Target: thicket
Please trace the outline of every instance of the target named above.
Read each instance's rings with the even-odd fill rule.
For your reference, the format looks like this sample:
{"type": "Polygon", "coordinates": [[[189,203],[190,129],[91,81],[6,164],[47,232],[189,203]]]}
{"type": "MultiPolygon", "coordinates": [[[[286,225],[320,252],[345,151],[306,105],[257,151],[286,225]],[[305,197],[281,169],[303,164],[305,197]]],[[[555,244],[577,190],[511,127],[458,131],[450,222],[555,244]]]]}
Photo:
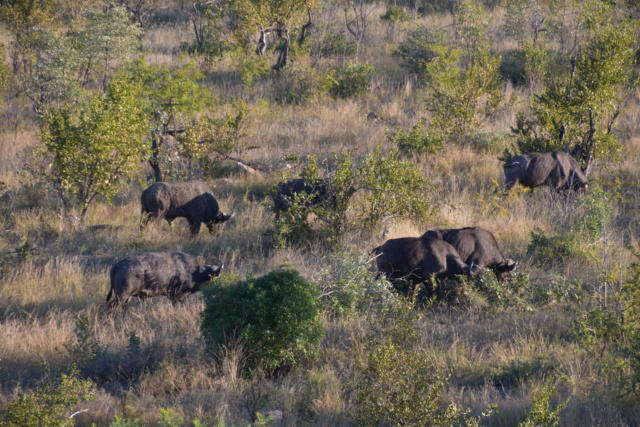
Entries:
{"type": "Polygon", "coordinates": [[[250,370],[263,369],[270,373],[279,368],[289,368],[313,357],[323,335],[323,330],[319,320],[321,310],[318,289],[308,282],[295,270],[283,270],[272,272],[258,278],[251,278],[242,281],[235,277],[228,276],[224,279],[216,279],[204,292],[205,306],[202,316],[202,332],[213,352],[219,352],[224,346],[241,345],[246,356],[246,368],[250,370]]]}

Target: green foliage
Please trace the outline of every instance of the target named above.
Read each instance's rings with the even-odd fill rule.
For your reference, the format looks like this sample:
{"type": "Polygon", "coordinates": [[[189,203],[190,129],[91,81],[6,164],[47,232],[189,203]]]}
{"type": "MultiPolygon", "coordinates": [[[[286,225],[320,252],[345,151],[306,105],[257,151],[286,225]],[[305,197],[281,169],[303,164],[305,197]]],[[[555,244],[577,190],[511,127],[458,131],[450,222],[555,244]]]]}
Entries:
{"type": "Polygon", "coordinates": [[[209,61],[213,60],[232,50],[232,44],[225,37],[226,29],[223,22],[225,11],[222,2],[197,1],[192,3],[184,4],[184,12],[190,17],[195,33],[195,43],[181,43],[181,49],[186,51],[190,54],[201,55],[209,61]]]}
{"type": "Polygon", "coordinates": [[[381,278],[376,280],[375,273],[371,271],[369,259],[363,256],[357,257],[347,253],[339,252],[329,255],[323,262],[324,267],[320,272],[316,282],[321,292],[321,300],[327,312],[334,316],[345,317],[378,313],[386,308],[391,304],[394,297],[389,282],[381,278]]]}
{"type": "Polygon", "coordinates": [[[329,89],[332,96],[339,98],[345,98],[354,97],[366,93],[370,90],[375,71],[374,66],[367,62],[362,64],[348,60],[340,70],[333,70],[338,76],[333,75],[337,82],[329,89]]]}
{"type": "Polygon", "coordinates": [[[180,415],[174,410],[170,408],[160,408],[160,417],[158,420],[158,427],[182,427],[185,423],[184,418],[180,415]]]}
{"type": "Polygon", "coordinates": [[[123,7],[115,6],[104,10],[90,10],[86,17],[86,25],[82,27],[73,26],[67,31],[54,31],[43,27],[42,23],[16,30],[15,38],[11,54],[17,79],[22,90],[38,109],[45,111],[51,105],[57,106],[70,105],[86,100],[89,89],[98,85],[101,90],[105,90],[108,81],[117,71],[115,66],[129,60],[139,50],[141,30],[139,26],[131,22],[130,16],[123,7]]]}
{"type": "Polygon", "coordinates": [[[485,50],[488,45],[488,41],[486,38],[486,33],[488,26],[488,13],[483,7],[470,0],[462,0],[454,4],[453,15],[453,25],[455,33],[457,45],[462,47],[467,54],[472,56],[481,51],[485,50]]]}
{"type": "Polygon", "coordinates": [[[81,369],[86,366],[89,362],[95,358],[100,350],[99,344],[93,336],[91,329],[91,325],[87,316],[78,313],[75,317],[76,334],[77,340],[73,345],[69,344],[65,344],[65,347],[68,352],[73,364],[81,369]]]}
{"type": "MultiPolygon", "coordinates": [[[[317,232],[310,221],[322,224],[321,230],[332,242],[348,229],[375,229],[385,221],[398,217],[409,218],[419,220],[428,218],[435,208],[423,195],[429,194],[430,183],[422,176],[414,163],[400,158],[400,152],[394,149],[384,154],[379,146],[374,152],[363,156],[354,165],[354,151],[334,153],[334,169],[328,173],[330,177],[331,203],[311,205],[307,202],[310,195],[301,194],[295,197],[291,208],[276,218],[276,227],[268,234],[277,245],[282,245],[287,241],[307,241],[317,232]],[[310,212],[314,214],[313,219],[309,219],[310,212]]],[[[317,180],[317,165],[314,160],[301,171],[308,183],[317,180]]]]}
{"type": "Polygon", "coordinates": [[[382,15],[380,17],[381,20],[390,22],[394,24],[400,22],[406,22],[412,20],[412,16],[408,13],[402,8],[396,5],[389,5],[386,12],[382,15]]]}
{"type": "Polygon", "coordinates": [[[462,283],[468,281],[472,282],[477,290],[485,297],[487,301],[493,308],[512,307],[521,308],[527,310],[532,310],[529,291],[530,287],[529,275],[525,272],[512,272],[508,280],[502,282],[498,281],[493,271],[486,270],[481,278],[464,278],[462,283]]]}
{"type": "Polygon", "coordinates": [[[583,215],[576,219],[572,227],[575,230],[585,235],[589,240],[593,241],[602,235],[603,231],[611,222],[613,218],[613,200],[616,196],[612,196],[611,191],[605,192],[601,187],[589,188],[589,191],[579,195],[577,201],[577,205],[578,209],[582,210],[583,215]]]}
{"type": "Polygon", "coordinates": [[[87,70],[92,69],[97,76],[102,76],[100,83],[106,85],[107,77],[113,74],[111,70],[116,65],[129,58],[140,50],[140,37],[144,31],[139,25],[132,22],[132,16],[124,7],[118,6],[90,10],[86,17],[87,21],[85,28],[76,35],[87,70]]]}
{"type": "Polygon", "coordinates": [[[311,67],[299,65],[295,65],[287,68],[276,76],[274,76],[275,82],[275,101],[281,104],[298,104],[309,101],[317,101],[326,96],[331,88],[337,84],[336,80],[328,74],[323,73],[316,69],[311,67]]]}
{"type": "Polygon", "coordinates": [[[252,368],[263,368],[270,372],[278,368],[287,367],[313,356],[324,334],[319,318],[321,304],[318,298],[319,292],[316,287],[310,284],[295,270],[279,270],[260,277],[240,281],[236,278],[215,279],[212,284],[204,290],[205,306],[202,316],[202,333],[214,352],[233,340],[241,340],[247,359],[247,367],[252,368]]]}
{"type": "Polygon", "coordinates": [[[230,53],[234,63],[241,75],[242,80],[245,87],[251,90],[252,86],[256,79],[268,75],[270,71],[269,65],[264,57],[254,55],[253,52],[247,52],[244,48],[238,47],[230,53]]]}
{"type": "Polygon", "coordinates": [[[393,134],[386,130],[387,138],[391,144],[396,145],[399,151],[406,154],[434,154],[438,152],[442,149],[443,143],[441,136],[436,134],[435,135],[423,129],[424,123],[424,119],[417,122],[408,133],[398,128],[393,134]]]}
{"type": "Polygon", "coordinates": [[[398,23],[411,21],[414,18],[402,8],[396,5],[389,5],[385,13],[380,16],[381,20],[388,23],[392,29],[398,23]]]}
{"type": "Polygon", "coordinates": [[[531,410],[527,412],[525,420],[518,424],[518,427],[555,427],[559,425],[560,421],[560,412],[566,407],[568,400],[560,403],[551,410],[551,401],[557,391],[555,387],[551,384],[547,384],[541,389],[534,392],[533,406],[531,410]]]}
{"type": "Polygon", "coordinates": [[[549,21],[550,15],[549,4],[538,2],[534,0],[517,0],[506,3],[506,13],[504,30],[506,35],[516,40],[521,47],[525,43],[537,41],[539,35],[542,27],[546,33],[547,28],[543,26],[545,20],[549,21]]]}
{"type": "Polygon", "coordinates": [[[145,117],[149,124],[151,144],[149,162],[154,171],[155,181],[163,181],[163,172],[174,173],[174,159],[168,151],[166,146],[167,136],[183,123],[213,104],[213,98],[208,90],[197,83],[205,77],[197,67],[196,62],[190,61],[182,65],[169,64],[169,65],[148,64],[146,58],[140,57],[127,68],[128,72],[141,87],[138,100],[143,110],[145,117]]]}
{"type": "Polygon", "coordinates": [[[80,403],[93,398],[92,389],[95,385],[90,381],[81,379],[75,366],[69,374],[60,374],[57,378],[50,375],[44,379],[43,384],[38,387],[31,393],[21,394],[13,401],[7,404],[0,414],[0,424],[9,427],[65,427],[74,425],[75,419],[70,417],[74,407],[80,403]]]}
{"type": "Polygon", "coordinates": [[[366,365],[358,379],[356,402],[356,419],[360,425],[371,426],[388,425],[427,426],[478,425],[480,420],[489,414],[483,414],[479,417],[471,417],[468,410],[464,410],[454,402],[446,403],[443,395],[448,384],[448,376],[438,372],[426,351],[417,345],[419,339],[415,323],[420,315],[413,310],[413,302],[398,299],[382,313],[378,321],[372,330],[371,349],[366,365]]]}
{"type": "Polygon", "coordinates": [[[75,111],[67,108],[51,110],[43,119],[40,126],[42,141],[42,145],[36,153],[36,158],[41,163],[33,166],[32,171],[50,183],[57,191],[67,209],[70,198],[75,198],[79,204],[82,212],[80,221],[84,221],[89,206],[98,195],[104,196],[109,202],[118,190],[117,184],[120,179],[134,176],[140,169],[139,161],[145,148],[142,138],[146,131],[144,119],[138,103],[139,87],[122,74],[115,77],[109,84],[105,95],[94,95],[88,104],[75,111]]]}
{"type": "Polygon", "coordinates": [[[530,232],[531,240],[527,248],[527,254],[535,256],[536,261],[543,265],[553,266],[564,262],[571,258],[584,254],[580,237],[577,233],[565,232],[556,235],[548,236],[540,228],[536,227],[530,232]]]}
{"type": "Polygon", "coordinates": [[[363,156],[360,160],[356,174],[357,180],[352,186],[362,189],[364,193],[357,203],[356,216],[356,221],[370,228],[380,225],[382,221],[391,217],[402,217],[423,220],[429,217],[433,208],[424,194],[429,194],[427,188],[428,184],[426,179],[422,176],[414,163],[410,161],[401,159],[399,152],[395,150],[391,150],[385,155],[379,147],[371,154],[363,156]]]}
{"type": "Polygon", "coordinates": [[[402,60],[401,65],[409,71],[417,76],[422,82],[428,82],[432,79],[429,71],[431,67],[431,62],[439,56],[434,47],[443,45],[446,38],[445,34],[441,31],[426,26],[418,25],[408,31],[407,35],[405,40],[399,44],[393,54],[402,60]]]}
{"type": "Polygon", "coordinates": [[[243,154],[248,148],[241,142],[245,135],[246,119],[248,111],[246,104],[239,102],[229,107],[225,113],[212,116],[207,114],[190,120],[183,133],[177,136],[178,147],[178,155],[187,161],[186,169],[172,170],[172,176],[182,179],[193,179],[193,173],[196,163],[204,172],[212,173],[219,161],[234,153],[243,154]]]}
{"type": "Polygon", "coordinates": [[[470,131],[481,127],[484,122],[495,115],[502,99],[501,86],[498,70],[500,63],[500,57],[491,56],[488,50],[478,50],[473,56],[470,65],[466,68],[460,68],[461,52],[455,49],[437,48],[439,61],[432,62],[428,68],[431,75],[432,89],[427,98],[427,109],[435,114],[430,129],[439,130],[445,136],[454,140],[470,131]]]}
{"type": "MultiPolygon", "coordinates": [[[[616,23],[612,13],[606,13],[606,8],[595,11],[591,5],[585,5],[583,20],[587,35],[580,45],[569,72],[550,81],[542,92],[534,97],[533,118],[525,121],[521,118],[514,131],[517,139],[510,153],[516,154],[521,152],[568,148],[578,156],[582,166],[588,170],[595,158],[615,158],[620,151],[620,145],[613,131],[617,120],[623,112],[627,98],[637,83],[633,66],[637,23],[626,20],[616,23]]],[[[532,59],[531,64],[540,63],[539,59],[532,59]]]]}

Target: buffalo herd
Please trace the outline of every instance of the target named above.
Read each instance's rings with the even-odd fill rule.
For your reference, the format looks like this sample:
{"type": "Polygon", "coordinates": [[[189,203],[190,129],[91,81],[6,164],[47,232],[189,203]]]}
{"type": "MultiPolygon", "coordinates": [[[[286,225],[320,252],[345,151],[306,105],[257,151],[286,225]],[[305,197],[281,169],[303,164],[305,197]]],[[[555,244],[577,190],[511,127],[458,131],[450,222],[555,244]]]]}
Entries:
{"type": "MultiPolygon", "coordinates": [[[[392,281],[407,279],[413,286],[408,293],[415,294],[419,286],[425,284],[427,296],[432,294],[432,278],[452,278],[459,275],[480,276],[486,268],[492,270],[499,281],[503,281],[517,267],[517,262],[504,256],[491,232],[478,226],[455,229],[429,230],[419,237],[405,237],[388,240],[373,250],[379,274],[392,281]]],[[[123,317],[128,303],[134,295],[142,299],[165,294],[174,304],[190,293],[197,292],[200,286],[221,273],[224,264],[200,266],[192,256],[182,252],[148,252],[128,256],[114,263],[110,272],[111,287],[107,296],[109,316],[118,307],[123,307],[123,317]],[[109,302],[113,294],[114,300],[109,302]]],[[[175,218],[183,217],[188,221],[192,238],[196,236],[204,222],[211,234],[215,225],[227,222],[234,214],[223,214],[211,189],[201,181],[158,182],[145,189],[141,195],[142,216],[141,231],[150,220],[158,221],[164,218],[170,225],[175,218]]],[[[563,192],[587,190],[588,182],[577,161],[567,153],[555,151],[546,153],[528,153],[516,155],[504,164],[505,186],[507,191],[517,185],[530,188],[549,186],[555,191],[563,192]]],[[[328,178],[309,182],[299,178],[282,182],[277,185],[272,196],[276,218],[291,208],[294,201],[309,207],[320,204],[335,206],[335,198],[328,178]]]]}

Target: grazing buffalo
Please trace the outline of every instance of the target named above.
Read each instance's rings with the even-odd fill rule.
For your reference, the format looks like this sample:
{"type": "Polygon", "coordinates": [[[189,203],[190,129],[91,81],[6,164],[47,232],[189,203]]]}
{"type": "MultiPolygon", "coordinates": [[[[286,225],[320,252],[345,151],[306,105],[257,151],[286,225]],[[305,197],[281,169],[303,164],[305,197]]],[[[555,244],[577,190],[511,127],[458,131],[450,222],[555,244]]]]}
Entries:
{"type": "Polygon", "coordinates": [[[503,165],[507,191],[519,184],[525,187],[533,188],[546,185],[555,190],[578,190],[588,188],[588,181],[575,158],[564,152],[555,151],[543,153],[526,153],[517,155],[503,165]]]}
{"type": "Polygon", "coordinates": [[[273,195],[274,206],[274,210],[277,216],[281,212],[291,208],[291,201],[296,197],[298,197],[304,193],[310,197],[305,202],[307,203],[305,207],[327,202],[331,203],[333,200],[331,188],[329,180],[325,179],[319,179],[312,183],[307,183],[304,179],[298,178],[279,183],[277,190],[273,195]]]}
{"type": "Polygon", "coordinates": [[[407,237],[387,240],[384,244],[372,250],[376,257],[378,271],[390,280],[394,280],[406,278],[412,281],[414,295],[421,283],[426,283],[428,297],[432,295],[433,291],[430,280],[432,276],[439,278],[451,278],[462,274],[475,276],[482,273],[482,269],[475,265],[468,265],[461,258],[456,250],[452,245],[441,239],[423,235],[419,237],[407,237]]]}
{"type": "Polygon", "coordinates": [[[174,218],[183,217],[188,220],[192,238],[198,233],[203,222],[212,233],[214,224],[227,222],[234,214],[226,215],[220,211],[218,203],[215,198],[211,189],[201,181],[187,181],[185,182],[160,182],[152,184],[142,192],[141,199],[143,220],[141,229],[152,219],[157,220],[164,218],[171,225],[174,218]]]}
{"type": "Polygon", "coordinates": [[[166,295],[174,304],[181,300],[184,296],[198,291],[201,285],[209,281],[212,277],[220,275],[224,265],[222,262],[217,266],[200,266],[194,258],[188,254],[181,252],[165,252],[157,253],[149,252],[140,254],[128,256],[118,261],[111,267],[110,274],[111,287],[106,298],[108,303],[114,293],[116,298],[108,304],[108,313],[109,317],[118,306],[123,306],[123,318],[126,312],[128,301],[134,296],[144,299],[159,295],[166,295]]]}
{"type": "Polygon", "coordinates": [[[426,232],[424,236],[443,239],[454,247],[463,261],[467,264],[472,264],[484,269],[489,268],[493,270],[498,280],[502,281],[508,273],[514,270],[518,263],[511,259],[505,258],[500,251],[496,240],[492,233],[485,229],[477,227],[468,227],[459,229],[431,230],[426,232]]]}

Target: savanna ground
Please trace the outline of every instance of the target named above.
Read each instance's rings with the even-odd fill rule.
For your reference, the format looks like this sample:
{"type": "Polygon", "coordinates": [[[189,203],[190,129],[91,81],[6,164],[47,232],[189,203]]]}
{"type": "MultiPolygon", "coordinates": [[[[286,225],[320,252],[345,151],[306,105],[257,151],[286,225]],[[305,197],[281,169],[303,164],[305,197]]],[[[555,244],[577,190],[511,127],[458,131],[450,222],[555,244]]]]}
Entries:
{"type": "MultiPolygon", "coordinates": [[[[95,382],[93,398],[77,404],[77,425],[110,425],[117,416],[155,425],[162,409],[170,408],[188,423],[196,419],[205,424],[247,425],[255,421],[255,412],[282,411],[282,419],[270,422],[279,425],[355,425],[358,383],[369,356],[369,335],[374,322],[364,313],[345,317],[322,315],[326,333],[315,359],[274,376],[253,377],[243,372],[241,345],[214,356],[207,349],[200,331],[202,300],[198,293],[174,307],[163,297],[132,303],[126,318],[105,319],[105,297],[109,288],[108,268],[116,259],[138,251],[182,250],[205,260],[225,261],[225,273],[257,277],[280,267],[295,268],[312,283],[341,260],[358,258],[388,238],[419,235],[428,229],[479,226],[492,230],[504,254],[519,261],[519,297],[502,303],[473,294],[463,305],[438,304],[419,308],[419,345],[437,371],[448,378],[442,396],[477,415],[496,403],[497,409],[481,423],[493,426],[516,426],[531,408],[534,392],[552,383],[555,390],[550,406],[568,401],[560,416],[560,425],[639,425],[640,411],[634,384],[638,354],[619,352],[603,332],[586,341],[575,326],[609,287],[611,293],[633,279],[629,269],[637,259],[633,251],[638,245],[638,207],[640,203],[640,93],[633,94],[616,130],[623,147],[619,161],[598,161],[590,178],[590,189],[603,190],[593,203],[609,203],[612,219],[572,249],[546,256],[534,234],[557,237],[587,216],[583,195],[565,197],[543,188],[504,195],[501,155],[518,111],[526,110],[530,89],[504,82],[502,90],[505,100],[499,114],[491,118],[478,138],[446,143],[440,152],[413,158],[422,174],[434,182],[433,191],[423,197],[437,207],[428,222],[390,221],[372,232],[351,228],[332,246],[315,243],[271,249],[264,232],[273,226],[270,195],[277,176],[235,173],[232,162],[220,167],[217,174],[201,177],[212,186],[222,208],[237,214],[214,235],[202,232],[190,241],[186,221],[180,220],[171,228],[162,222],[139,232],[141,191],[154,180],[147,166],[138,179],[125,182],[111,204],[97,198],[81,228],[66,221],[56,195],[24,172],[25,157],[39,144],[38,126],[30,105],[23,97],[7,98],[0,122],[0,179],[12,193],[0,200],[0,408],[39,385],[45,374],[80,362],[82,376],[95,382]]],[[[410,24],[390,28],[378,18],[387,8],[381,3],[375,6],[357,59],[375,67],[371,91],[354,98],[338,99],[323,98],[293,105],[274,103],[275,79],[258,79],[248,91],[229,58],[199,63],[206,76],[201,83],[224,101],[242,94],[250,111],[245,145],[257,147],[243,154],[244,160],[284,169],[284,155],[317,156],[320,164],[341,149],[358,149],[356,156],[389,144],[386,129],[406,129],[428,116],[422,86],[401,66],[391,50],[403,39],[410,24]],[[382,120],[366,120],[373,110],[382,120]]],[[[142,38],[149,61],[161,64],[179,60],[181,44],[193,42],[191,24],[174,9],[164,9],[142,38]]],[[[499,36],[505,13],[499,6],[491,12],[489,30],[499,36]]],[[[421,23],[447,25],[452,16],[445,13],[415,17],[421,23]]],[[[494,49],[508,49],[510,41],[495,37],[494,49]]]]}

